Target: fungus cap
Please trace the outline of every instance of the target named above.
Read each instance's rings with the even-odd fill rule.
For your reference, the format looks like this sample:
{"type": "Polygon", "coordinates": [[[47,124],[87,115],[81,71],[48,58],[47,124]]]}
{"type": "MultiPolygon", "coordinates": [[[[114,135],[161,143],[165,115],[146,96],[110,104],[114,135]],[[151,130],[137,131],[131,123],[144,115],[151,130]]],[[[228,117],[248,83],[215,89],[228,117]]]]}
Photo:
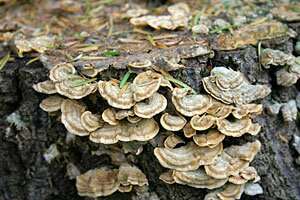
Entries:
{"type": "Polygon", "coordinates": [[[76,100],[64,99],[61,105],[61,113],[62,111],[61,117],[61,121],[64,125],[67,130],[71,133],[80,136],[84,136],[89,135],[89,133],[83,126],[81,122],[81,116],[83,112],[84,112],[86,107],[78,101],[76,100]]]}
{"type": "Polygon", "coordinates": [[[118,180],[118,170],[116,169],[109,169],[105,167],[102,167],[102,168],[90,170],[85,173],[76,177],[76,185],[78,193],[81,196],[85,196],[95,198],[101,196],[107,196],[113,193],[119,189],[120,183],[118,180]]]}
{"type": "Polygon", "coordinates": [[[173,90],[172,97],[172,101],[177,110],[182,114],[186,116],[191,117],[195,115],[200,115],[207,111],[211,105],[212,98],[210,96],[206,95],[189,95],[187,94],[188,90],[185,88],[176,88],[173,90]]]}
{"type": "Polygon", "coordinates": [[[225,135],[220,133],[219,131],[212,129],[206,134],[198,134],[193,136],[193,139],[196,144],[200,147],[206,147],[204,146],[213,147],[216,145],[217,145],[225,139],[225,135]]]}
{"type": "Polygon", "coordinates": [[[133,93],[131,90],[131,86],[129,85],[123,93],[121,92],[119,86],[114,83],[111,81],[107,82],[103,81],[99,81],[98,84],[98,89],[102,97],[106,99],[109,105],[110,105],[113,107],[121,109],[130,109],[135,103],[134,99],[133,98],[133,93]]]}
{"type": "Polygon", "coordinates": [[[195,170],[199,168],[199,166],[212,164],[219,154],[222,152],[223,148],[222,143],[213,148],[205,147],[200,148],[202,147],[197,146],[194,142],[191,142],[184,146],[178,148],[170,149],[158,147],[154,149],[154,153],[156,157],[162,166],[166,168],[173,169],[180,171],[186,171],[195,170]]]}
{"type": "Polygon", "coordinates": [[[164,147],[169,149],[173,149],[174,148],[179,144],[183,144],[185,143],[183,139],[182,139],[178,136],[173,134],[173,135],[168,136],[165,140],[164,143],[164,147]]]}
{"type": "Polygon", "coordinates": [[[167,99],[162,95],[156,92],[150,98],[145,101],[147,102],[139,102],[135,104],[134,109],[134,113],[138,116],[142,118],[151,118],[155,115],[165,110],[167,106],[167,99]]]}
{"type": "Polygon", "coordinates": [[[143,119],[138,122],[134,124],[131,123],[127,121],[122,121],[118,124],[114,126],[107,124],[106,124],[100,129],[98,129],[90,134],[90,140],[96,143],[111,144],[117,143],[119,140],[127,142],[136,140],[139,141],[146,141],[151,139],[156,136],[156,135],[159,131],[159,127],[157,123],[156,123],[154,119],[143,119]]]}
{"type": "Polygon", "coordinates": [[[40,93],[50,94],[54,94],[57,93],[55,86],[55,83],[54,82],[50,80],[47,80],[36,84],[32,86],[34,90],[40,93]]]}
{"type": "Polygon", "coordinates": [[[65,80],[71,75],[75,75],[76,73],[76,71],[73,65],[69,63],[59,63],[50,70],[50,76],[49,74],[50,79],[54,82],[59,82],[65,80]]]}
{"type": "Polygon", "coordinates": [[[186,123],[186,124],[183,129],[183,130],[185,137],[190,138],[197,134],[195,129],[192,128],[191,123],[186,123]]]}
{"type": "Polygon", "coordinates": [[[60,110],[61,106],[62,103],[64,99],[63,98],[56,95],[55,96],[51,96],[43,100],[42,101],[39,106],[40,106],[40,108],[47,112],[52,112],[60,110]]]}
{"type": "Polygon", "coordinates": [[[216,118],[212,116],[208,115],[204,115],[200,116],[196,115],[197,116],[192,117],[190,123],[192,128],[196,130],[203,131],[208,129],[214,125],[215,125],[216,121],[216,118]]]}
{"type": "Polygon", "coordinates": [[[253,124],[251,118],[246,117],[238,120],[233,121],[233,122],[226,119],[221,119],[217,120],[217,124],[218,130],[222,133],[227,136],[239,137],[245,134],[245,133],[249,133],[253,135],[256,135],[260,130],[260,126],[257,124],[253,124]]]}
{"type": "Polygon", "coordinates": [[[249,161],[250,163],[259,150],[261,146],[261,144],[257,139],[256,141],[247,143],[241,146],[232,146],[224,149],[224,150],[221,154],[221,155],[216,158],[213,164],[204,166],[206,171],[207,175],[211,176],[217,179],[222,179],[228,177],[232,175],[237,175],[244,169],[249,166],[249,161]]]}
{"type": "Polygon", "coordinates": [[[81,123],[84,128],[90,132],[94,131],[99,128],[103,127],[104,123],[102,119],[101,119],[99,115],[93,114],[89,111],[85,111],[81,116],[81,123]]]}
{"type": "Polygon", "coordinates": [[[119,168],[118,179],[123,186],[134,185],[140,186],[149,185],[148,182],[148,181],[144,173],[137,167],[133,165],[127,164],[129,163],[123,163],[119,168]]]}
{"type": "Polygon", "coordinates": [[[96,84],[90,83],[85,84],[80,86],[76,86],[74,87],[72,86],[74,82],[72,80],[68,79],[67,79],[55,84],[56,92],[71,99],[80,99],[92,93],[97,89],[96,84]]]}
{"type": "Polygon", "coordinates": [[[133,97],[134,95],[134,100],[138,102],[150,97],[159,89],[161,82],[161,76],[151,71],[146,71],[137,75],[133,81],[132,86],[134,92],[133,97]]]}
{"type": "Polygon", "coordinates": [[[228,178],[220,179],[216,179],[207,175],[204,170],[205,169],[200,168],[194,171],[188,171],[186,172],[173,170],[173,174],[172,175],[176,183],[184,185],[188,185],[197,188],[202,188],[213,189],[218,188],[224,185],[228,180],[228,178]]]}
{"type": "Polygon", "coordinates": [[[116,125],[120,122],[116,119],[116,115],[117,111],[113,108],[108,108],[104,110],[102,114],[102,119],[106,122],[111,125],[116,125]]]}
{"type": "Polygon", "coordinates": [[[161,116],[160,121],[161,125],[167,130],[172,131],[178,131],[182,129],[185,125],[187,121],[186,120],[184,117],[176,116],[172,115],[168,113],[165,113],[161,116]]]}

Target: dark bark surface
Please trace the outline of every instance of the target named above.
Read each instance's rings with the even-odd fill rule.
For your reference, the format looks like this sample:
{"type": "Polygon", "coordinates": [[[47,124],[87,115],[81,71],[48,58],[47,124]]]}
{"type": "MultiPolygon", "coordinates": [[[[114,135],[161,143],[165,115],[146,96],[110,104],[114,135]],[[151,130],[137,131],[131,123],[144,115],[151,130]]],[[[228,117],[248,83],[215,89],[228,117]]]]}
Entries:
{"type": "MultiPolygon", "coordinates": [[[[0,125],[0,199],[6,200],[67,199],[86,199],[77,195],[75,180],[70,180],[66,175],[66,164],[72,162],[83,172],[96,167],[110,165],[110,159],[107,155],[99,156],[92,155],[91,151],[96,150],[99,145],[91,143],[86,137],[75,137],[74,141],[67,144],[66,139],[67,132],[63,125],[57,120],[57,116],[50,116],[39,108],[39,102],[47,96],[36,93],[32,88],[33,84],[47,79],[48,71],[41,63],[35,63],[25,66],[26,59],[18,59],[12,63],[8,63],[4,69],[0,71],[0,103],[1,107],[0,114],[1,118],[0,125]],[[57,144],[61,156],[48,164],[43,157],[44,152],[52,144],[57,144]],[[8,123],[6,119],[12,112],[20,116],[20,120],[25,124],[26,128],[20,129],[15,125],[8,123]]],[[[261,150],[254,160],[251,165],[257,169],[262,179],[260,183],[264,190],[264,194],[252,197],[243,195],[241,199],[250,199],[269,200],[278,199],[291,200],[300,199],[300,188],[299,184],[300,174],[300,167],[293,161],[298,156],[291,144],[293,134],[299,135],[299,120],[288,123],[284,122],[281,115],[274,117],[264,113],[254,119],[262,126],[262,131],[255,137],[246,135],[236,139],[226,138],[224,145],[241,144],[258,138],[262,144],[261,150]],[[287,139],[289,143],[284,142],[279,136],[280,135],[287,139]]],[[[212,60],[197,58],[187,59],[187,66],[194,66],[190,68],[172,72],[172,75],[202,92],[201,78],[209,74],[207,67],[210,63],[214,66],[225,66],[241,70],[252,83],[271,84],[273,93],[263,100],[265,102],[273,99],[280,102],[285,102],[294,98],[299,91],[299,81],[295,86],[287,87],[277,86],[274,77],[274,69],[260,71],[258,66],[257,49],[250,46],[246,48],[233,51],[223,51],[215,52],[215,56],[212,60]]],[[[160,199],[165,200],[203,199],[207,191],[177,184],[168,185],[159,180],[159,175],[167,170],[160,166],[153,153],[153,146],[146,144],[142,153],[133,159],[147,176],[150,186],[150,192],[155,192],[160,199]]],[[[278,41],[262,43],[267,47],[275,47],[288,53],[293,51],[293,41],[283,39],[278,41]]],[[[117,193],[103,199],[131,199],[132,194],[117,193]]],[[[114,73],[114,69],[110,69],[102,76],[109,76],[114,73]]]]}

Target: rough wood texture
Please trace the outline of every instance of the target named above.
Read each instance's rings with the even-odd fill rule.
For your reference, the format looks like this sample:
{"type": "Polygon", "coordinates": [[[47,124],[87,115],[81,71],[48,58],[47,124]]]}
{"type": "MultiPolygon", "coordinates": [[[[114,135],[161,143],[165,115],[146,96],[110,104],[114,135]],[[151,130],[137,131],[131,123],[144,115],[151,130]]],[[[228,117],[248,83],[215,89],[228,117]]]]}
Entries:
{"type": "MultiPolygon", "coordinates": [[[[77,195],[74,180],[69,180],[66,174],[66,163],[72,162],[83,172],[98,166],[102,166],[111,163],[108,156],[91,156],[91,151],[97,149],[98,144],[93,144],[86,138],[77,137],[73,142],[66,144],[66,131],[61,123],[38,107],[39,103],[46,96],[36,93],[32,88],[33,84],[46,79],[48,70],[39,63],[35,63],[25,66],[26,60],[17,60],[13,63],[8,63],[6,67],[0,71],[0,103],[1,107],[0,114],[1,118],[0,125],[0,199],[20,200],[25,199],[31,200],[42,199],[86,199],[77,195]],[[61,156],[50,164],[45,161],[43,157],[45,150],[53,143],[57,143],[61,156]],[[18,113],[23,121],[27,124],[27,130],[18,130],[6,121],[6,117],[14,112],[18,113]]],[[[224,141],[225,145],[234,144],[241,144],[258,138],[262,143],[262,150],[255,158],[252,164],[258,171],[262,178],[261,183],[265,194],[253,197],[243,195],[242,199],[257,199],[261,200],[286,199],[300,199],[299,179],[300,175],[299,168],[294,161],[296,153],[290,143],[286,143],[279,137],[279,133],[290,142],[293,134],[299,135],[298,121],[285,123],[280,115],[272,117],[265,113],[254,119],[263,126],[262,131],[255,137],[246,135],[240,138],[232,139],[228,138],[224,141]]],[[[243,71],[252,83],[262,83],[272,85],[272,93],[265,101],[274,99],[280,102],[285,102],[295,97],[299,90],[299,84],[287,88],[275,85],[274,71],[259,70],[256,47],[248,47],[244,49],[232,51],[218,51],[212,60],[197,58],[188,59],[187,66],[192,66],[191,68],[172,72],[175,77],[190,85],[198,91],[203,91],[200,81],[202,76],[208,76],[207,62],[211,62],[213,66],[226,66],[243,71]]],[[[155,192],[160,199],[184,200],[203,199],[207,192],[203,190],[181,185],[167,185],[158,179],[159,175],[166,170],[160,165],[153,155],[153,147],[148,143],[140,155],[135,158],[138,165],[148,177],[151,192],[155,192]]],[[[292,52],[293,41],[286,39],[264,45],[278,48],[286,52],[292,52]]],[[[131,199],[132,194],[117,193],[103,199],[131,199]]],[[[120,74],[113,69],[102,75],[120,74]]]]}

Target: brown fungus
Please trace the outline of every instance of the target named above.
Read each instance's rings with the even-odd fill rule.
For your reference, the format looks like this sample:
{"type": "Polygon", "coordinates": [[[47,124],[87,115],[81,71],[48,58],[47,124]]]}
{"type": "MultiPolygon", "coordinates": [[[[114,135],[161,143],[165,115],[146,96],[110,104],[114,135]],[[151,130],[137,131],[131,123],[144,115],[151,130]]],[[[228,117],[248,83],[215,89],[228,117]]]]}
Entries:
{"type": "Polygon", "coordinates": [[[198,134],[193,136],[193,139],[196,144],[200,147],[203,147],[207,146],[211,148],[214,147],[220,143],[225,139],[225,135],[216,130],[212,129],[210,130],[209,130],[207,134],[198,134]]]}
{"type": "Polygon", "coordinates": [[[261,114],[261,113],[263,109],[262,104],[244,104],[246,105],[241,105],[233,108],[232,114],[235,118],[240,119],[248,115],[256,115],[261,114]]]}
{"type": "Polygon", "coordinates": [[[64,99],[63,98],[56,95],[55,96],[51,96],[43,100],[42,101],[39,106],[40,106],[40,108],[47,112],[53,112],[57,111],[61,109],[61,105],[64,99]]]}
{"type": "Polygon", "coordinates": [[[32,86],[35,91],[42,93],[49,94],[53,94],[57,93],[55,86],[55,83],[54,82],[50,80],[47,80],[36,84],[32,86]]]}
{"type": "Polygon", "coordinates": [[[131,86],[129,85],[124,92],[121,92],[119,87],[115,83],[111,81],[107,82],[103,81],[99,81],[98,84],[98,89],[102,97],[106,99],[109,105],[110,105],[113,107],[121,109],[130,109],[135,103],[134,99],[133,98],[133,93],[131,89],[131,86]]]}
{"type": "Polygon", "coordinates": [[[228,180],[228,178],[220,179],[216,179],[207,175],[204,170],[205,169],[200,168],[194,171],[188,171],[186,172],[173,170],[173,172],[172,176],[176,183],[184,185],[188,185],[197,188],[202,188],[213,189],[218,188],[224,185],[228,180]]]}
{"type": "Polygon", "coordinates": [[[253,159],[259,150],[261,146],[261,144],[257,139],[256,141],[251,143],[251,142],[245,144],[241,146],[232,146],[224,149],[220,156],[215,159],[213,164],[207,165],[204,166],[206,171],[207,175],[211,176],[217,179],[222,179],[228,177],[232,175],[237,175],[244,169],[249,166],[249,164],[253,159]]]}
{"type": "Polygon", "coordinates": [[[76,185],[78,193],[81,196],[85,196],[94,198],[96,197],[103,196],[107,196],[113,193],[119,189],[120,183],[118,179],[118,169],[109,169],[105,167],[102,167],[102,168],[90,170],[85,173],[76,177],[76,185]]]}
{"type": "Polygon", "coordinates": [[[165,113],[161,116],[160,121],[161,125],[167,130],[172,131],[178,131],[182,129],[185,125],[187,121],[185,121],[187,120],[183,117],[172,115],[168,113],[165,113]]]}
{"type": "Polygon", "coordinates": [[[252,122],[251,118],[246,118],[248,117],[237,120],[233,121],[233,122],[226,119],[221,119],[217,120],[217,124],[218,130],[222,133],[227,136],[239,137],[245,134],[246,133],[250,133],[251,135],[255,135],[259,132],[261,127],[257,124],[252,123],[252,122]]]}
{"type": "Polygon", "coordinates": [[[199,168],[199,166],[212,164],[219,154],[222,152],[223,148],[222,143],[213,148],[205,147],[200,148],[202,147],[197,146],[194,142],[191,142],[184,146],[177,148],[172,149],[162,148],[159,147],[154,149],[154,153],[156,157],[162,166],[170,169],[174,169],[180,171],[186,171],[195,170],[199,168]]]}
{"type": "Polygon", "coordinates": [[[67,79],[71,75],[75,75],[76,73],[76,71],[73,65],[68,63],[59,63],[50,70],[50,74],[49,76],[52,81],[56,83],[56,82],[60,82],[67,79]]]}
{"type": "Polygon", "coordinates": [[[81,122],[81,116],[85,109],[85,107],[81,104],[75,100],[71,100],[67,99],[63,101],[61,105],[61,112],[62,110],[61,120],[64,125],[69,132],[76,135],[80,136],[84,136],[89,135],[89,131],[85,129],[81,122]]]}
{"type": "Polygon", "coordinates": [[[146,102],[139,102],[135,104],[134,109],[134,113],[138,116],[142,118],[151,118],[155,115],[165,110],[167,106],[167,99],[162,95],[156,92],[148,99],[146,99],[146,102]]]}
{"type": "Polygon", "coordinates": [[[216,118],[209,115],[207,115],[197,116],[199,115],[192,117],[190,123],[192,128],[199,131],[203,131],[208,129],[212,127],[216,122],[216,118]]]}
{"type": "Polygon", "coordinates": [[[118,124],[114,126],[107,124],[106,124],[100,129],[98,129],[90,134],[90,140],[96,143],[111,144],[117,143],[119,140],[122,141],[127,142],[136,140],[137,141],[146,141],[151,139],[156,136],[156,135],[159,131],[159,127],[155,120],[151,119],[143,119],[138,122],[134,124],[131,123],[127,121],[122,121],[118,124]]]}
{"type": "Polygon", "coordinates": [[[118,179],[123,186],[133,185],[142,186],[147,185],[148,187],[148,181],[144,173],[137,167],[133,165],[127,164],[129,163],[123,163],[119,168],[118,179]]]}
{"type": "Polygon", "coordinates": [[[120,121],[116,119],[116,115],[117,111],[113,108],[108,108],[104,110],[102,114],[102,119],[106,122],[111,125],[117,125],[119,122],[120,121]]]}
{"type": "Polygon", "coordinates": [[[232,113],[233,107],[233,106],[225,104],[221,102],[214,99],[213,98],[211,105],[207,111],[205,112],[208,114],[214,117],[221,119],[223,119],[227,117],[232,113]]]}
{"type": "Polygon", "coordinates": [[[104,122],[99,115],[93,114],[89,111],[85,111],[81,116],[81,123],[84,128],[90,132],[94,131],[99,128],[103,127],[104,123],[104,122]]]}
{"type": "Polygon", "coordinates": [[[172,101],[177,111],[186,116],[191,117],[195,115],[200,115],[207,111],[211,105],[212,98],[210,96],[206,95],[198,95],[188,94],[189,90],[190,89],[184,88],[176,88],[173,90],[172,97],[172,101]]]}
{"type": "Polygon", "coordinates": [[[185,143],[183,139],[182,139],[178,136],[173,134],[173,135],[168,136],[165,140],[164,143],[164,147],[169,149],[173,149],[174,148],[179,144],[183,144],[185,143]]]}
{"type": "Polygon", "coordinates": [[[151,71],[146,71],[137,75],[133,81],[132,85],[134,100],[138,102],[148,98],[152,96],[159,88],[161,83],[161,76],[151,71]]]}
{"type": "Polygon", "coordinates": [[[55,87],[58,93],[71,99],[80,99],[94,92],[97,88],[96,84],[93,83],[89,83],[78,86],[73,86],[74,82],[73,80],[69,79],[67,79],[55,84],[55,87]]]}
{"type": "Polygon", "coordinates": [[[195,129],[191,126],[191,123],[186,123],[186,124],[183,129],[184,135],[185,137],[190,138],[197,134],[195,129]]]}
{"type": "Polygon", "coordinates": [[[249,84],[247,80],[242,76],[238,76],[238,74],[243,74],[240,72],[236,72],[232,70],[222,67],[216,67],[211,70],[211,75],[202,79],[203,83],[204,89],[215,98],[227,104],[235,103],[236,105],[247,104],[255,100],[263,98],[267,96],[271,91],[269,87],[265,85],[253,85],[249,84]]]}

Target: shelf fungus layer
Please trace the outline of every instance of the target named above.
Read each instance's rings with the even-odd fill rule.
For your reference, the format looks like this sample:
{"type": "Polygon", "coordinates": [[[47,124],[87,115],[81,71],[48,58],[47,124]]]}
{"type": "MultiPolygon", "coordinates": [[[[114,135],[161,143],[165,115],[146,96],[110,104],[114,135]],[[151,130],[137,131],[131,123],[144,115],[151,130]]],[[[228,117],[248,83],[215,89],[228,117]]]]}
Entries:
{"type": "Polygon", "coordinates": [[[146,102],[138,102],[134,107],[134,113],[138,116],[142,118],[151,118],[155,115],[165,110],[167,106],[167,99],[162,95],[156,92],[148,99],[146,99],[146,102]]]}
{"type": "Polygon", "coordinates": [[[111,144],[117,143],[119,141],[129,142],[130,141],[146,141],[151,139],[156,136],[156,135],[159,131],[159,127],[157,123],[156,123],[154,119],[143,119],[136,123],[131,123],[127,121],[122,121],[118,123],[118,124],[114,126],[112,125],[106,124],[100,129],[98,129],[90,134],[90,140],[96,143],[111,144]]]}
{"type": "Polygon", "coordinates": [[[212,177],[207,175],[204,170],[205,169],[200,168],[194,171],[188,171],[186,172],[173,170],[173,172],[172,176],[176,183],[184,185],[188,185],[192,187],[198,188],[202,188],[213,189],[218,188],[224,185],[228,180],[228,178],[220,179],[216,179],[212,177]]]}
{"type": "Polygon", "coordinates": [[[178,131],[182,129],[185,125],[187,121],[186,120],[184,117],[172,115],[168,113],[165,113],[161,116],[160,121],[161,125],[167,130],[172,131],[178,131]]]}
{"type": "Polygon", "coordinates": [[[203,78],[203,85],[206,91],[210,94],[215,98],[227,104],[235,103],[236,105],[247,104],[255,100],[263,98],[267,96],[271,91],[269,87],[265,85],[251,85],[242,74],[241,72],[236,72],[230,69],[222,67],[217,67],[212,69],[210,76],[203,78]]]}
{"type": "Polygon", "coordinates": [[[76,74],[76,71],[73,65],[68,63],[59,63],[59,64],[53,67],[50,71],[50,73],[49,78],[54,82],[60,82],[67,79],[73,77],[71,76],[76,74]]]}
{"type": "Polygon", "coordinates": [[[145,174],[137,167],[133,165],[127,164],[129,163],[124,163],[119,167],[118,180],[120,181],[121,185],[126,186],[131,185],[144,186],[144,185],[148,186],[148,181],[145,174]]]}
{"type": "Polygon", "coordinates": [[[133,97],[134,95],[134,100],[137,102],[141,101],[150,97],[159,89],[161,82],[161,76],[151,71],[146,71],[137,75],[133,81],[132,86],[132,88],[134,92],[133,97]]]}
{"type": "Polygon", "coordinates": [[[205,147],[200,148],[202,147],[197,146],[194,142],[191,142],[184,146],[177,148],[172,149],[164,148],[155,148],[154,153],[156,157],[159,161],[162,166],[170,169],[174,169],[180,171],[186,171],[195,170],[199,168],[199,166],[212,164],[217,157],[222,151],[223,147],[222,143],[213,148],[205,147]]]}
{"type": "Polygon", "coordinates": [[[261,144],[257,139],[256,141],[251,143],[251,142],[245,144],[241,146],[232,146],[224,149],[220,156],[219,156],[215,159],[213,164],[204,166],[206,171],[207,175],[211,176],[217,179],[222,179],[228,177],[232,175],[238,175],[240,171],[244,169],[249,166],[249,164],[253,159],[259,150],[261,146],[261,144]]]}
{"type": "Polygon", "coordinates": [[[63,98],[56,95],[55,96],[51,96],[43,100],[42,101],[39,106],[40,106],[40,108],[47,112],[54,112],[60,110],[61,106],[62,103],[64,99],[63,98]]]}
{"type": "Polygon", "coordinates": [[[76,135],[80,136],[84,136],[89,135],[89,131],[85,129],[81,122],[81,116],[84,112],[85,111],[85,107],[82,104],[75,100],[71,100],[67,99],[62,102],[61,107],[62,114],[61,115],[61,120],[64,125],[69,132],[76,135]]]}
{"type": "Polygon", "coordinates": [[[130,85],[126,88],[124,92],[121,91],[118,85],[111,81],[107,82],[103,81],[99,81],[98,84],[98,89],[102,97],[106,99],[109,105],[110,105],[113,107],[121,109],[130,109],[135,103],[134,99],[133,98],[133,93],[130,85]]]}
{"type": "Polygon", "coordinates": [[[254,135],[258,134],[261,128],[261,126],[252,122],[251,118],[243,118],[238,120],[232,121],[230,121],[226,119],[221,119],[217,120],[217,127],[220,132],[227,136],[238,137],[239,137],[245,134],[246,133],[251,133],[249,134],[254,135]]]}
{"type": "Polygon", "coordinates": [[[54,82],[50,80],[46,80],[46,81],[41,82],[34,85],[33,84],[33,89],[38,92],[40,93],[49,94],[53,94],[57,93],[55,86],[55,83],[54,82]]]}
{"type": "Polygon", "coordinates": [[[77,86],[73,86],[75,82],[73,81],[75,80],[67,79],[55,84],[56,92],[71,99],[80,99],[92,93],[97,89],[96,84],[94,84],[90,83],[77,86]]]}
{"type": "Polygon", "coordinates": [[[118,179],[118,169],[109,169],[105,167],[102,167],[102,168],[90,170],[87,172],[81,175],[77,176],[76,181],[76,185],[78,193],[81,196],[85,196],[95,198],[101,196],[107,196],[113,193],[119,189],[120,183],[118,179]]]}
{"type": "Polygon", "coordinates": [[[176,88],[173,90],[172,97],[172,101],[177,111],[179,111],[181,114],[186,116],[191,117],[195,115],[200,115],[207,111],[211,105],[212,99],[210,96],[206,95],[198,95],[188,94],[189,90],[190,89],[184,88],[176,88]]]}

